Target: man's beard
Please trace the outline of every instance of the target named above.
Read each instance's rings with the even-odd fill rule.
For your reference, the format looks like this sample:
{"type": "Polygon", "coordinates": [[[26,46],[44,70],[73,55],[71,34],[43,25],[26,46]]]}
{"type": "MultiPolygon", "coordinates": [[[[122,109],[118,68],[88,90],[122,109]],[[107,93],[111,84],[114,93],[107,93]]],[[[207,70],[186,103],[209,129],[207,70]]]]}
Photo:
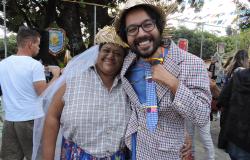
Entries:
{"type": "Polygon", "coordinates": [[[161,44],[161,38],[159,37],[153,38],[155,37],[150,36],[152,37],[146,36],[148,37],[144,36],[146,37],[139,38],[134,40],[133,45],[131,47],[131,51],[135,53],[138,56],[144,58],[150,58],[156,51],[161,44]],[[147,39],[151,41],[153,41],[153,49],[148,53],[141,53],[137,47],[138,43],[146,39],[147,41],[147,39]]]}

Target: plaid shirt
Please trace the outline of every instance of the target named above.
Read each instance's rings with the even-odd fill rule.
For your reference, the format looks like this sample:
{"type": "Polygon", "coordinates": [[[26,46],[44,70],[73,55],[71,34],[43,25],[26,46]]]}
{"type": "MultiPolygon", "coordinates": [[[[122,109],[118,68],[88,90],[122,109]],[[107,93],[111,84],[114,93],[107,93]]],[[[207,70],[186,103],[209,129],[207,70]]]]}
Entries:
{"type": "Polygon", "coordinates": [[[146,111],[142,108],[142,104],[140,104],[139,99],[125,75],[130,67],[136,59],[136,55],[130,52],[126,58],[121,72],[121,76],[124,89],[128,96],[132,107],[132,112],[126,133],[126,143],[129,148],[131,147],[131,134],[137,131],[137,160],[176,160],[180,159],[180,150],[184,143],[184,119],[188,119],[198,126],[204,126],[209,120],[211,96],[209,85],[209,80],[206,68],[204,62],[199,58],[180,49],[172,42],[168,54],[165,58],[163,66],[167,70],[172,74],[179,79],[180,82],[177,91],[175,95],[172,94],[169,88],[161,84],[156,84],[159,110],[158,115],[159,116],[157,130],[153,133],[149,132],[146,127],[146,111]]]}
{"type": "Polygon", "coordinates": [[[121,82],[117,76],[114,82],[112,88],[110,91],[104,86],[94,67],[90,67],[87,71],[83,72],[76,70],[70,78],[66,80],[66,90],[64,96],[65,105],[62,112],[61,119],[61,124],[63,136],[67,139],[71,140],[88,153],[94,156],[99,157],[111,156],[114,153],[120,149],[122,140],[124,141],[125,130],[131,112],[128,103],[126,95],[121,85],[121,82]]]}

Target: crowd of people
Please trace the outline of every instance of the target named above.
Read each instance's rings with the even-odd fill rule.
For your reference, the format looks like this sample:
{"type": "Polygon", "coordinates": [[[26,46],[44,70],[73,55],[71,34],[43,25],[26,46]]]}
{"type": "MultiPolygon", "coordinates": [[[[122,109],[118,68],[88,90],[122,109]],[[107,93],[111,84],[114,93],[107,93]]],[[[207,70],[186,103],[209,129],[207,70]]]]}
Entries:
{"type": "Polygon", "coordinates": [[[1,151],[1,159],[6,160],[19,160],[25,158],[29,160],[51,160],[55,159],[68,160],[188,160],[194,159],[194,131],[193,126],[197,127],[201,133],[208,160],[215,160],[214,147],[210,132],[210,116],[212,99],[218,101],[217,106],[222,111],[220,141],[219,145],[227,151],[233,160],[250,159],[250,120],[248,115],[250,109],[247,97],[250,97],[250,70],[242,68],[248,68],[248,53],[244,50],[238,51],[225,71],[225,81],[214,81],[218,76],[216,70],[216,61],[215,57],[208,70],[203,60],[192,54],[179,48],[175,43],[168,38],[163,40],[167,14],[164,9],[159,3],[143,0],[128,0],[114,21],[113,26],[105,26],[96,34],[95,39],[96,44],[71,60],[64,69],[62,75],[59,67],[47,65],[46,70],[52,72],[53,78],[46,83],[44,67],[40,62],[31,58],[39,52],[40,34],[30,28],[20,28],[17,37],[18,50],[16,54],[5,59],[0,62],[0,75],[0,83],[5,113],[1,151]]]}

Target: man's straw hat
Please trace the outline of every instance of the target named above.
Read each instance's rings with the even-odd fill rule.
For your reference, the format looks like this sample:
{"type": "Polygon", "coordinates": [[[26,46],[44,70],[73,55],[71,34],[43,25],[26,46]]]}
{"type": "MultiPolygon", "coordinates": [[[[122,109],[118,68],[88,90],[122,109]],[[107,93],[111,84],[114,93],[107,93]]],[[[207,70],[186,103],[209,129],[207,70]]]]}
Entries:
{"type": "Polygon", "coordinates": [[[168,15],[174,11],[177,7],[177,3],[174,3],[170,5],[162,4],[164,3],[157,2],[153,0],[128,0],[125,4],[123,8],[116,17],[113,24],[117,33],[120,33],[121,20],[124,18],[130,9],[131,9],[137,6],[148,7],[150,8],[159,15],[160,20],[164,25],[166,24],[166,20],[167,16],[168,15]]]}
{"type": "Polygon", "coordinates": [[[95,42],[98,44],[107,43],[111,43],[116,44],[124,48],[128,48],[128,46],[125,42],[124,43],[121,39],[117,34],[114,27],[110,26],[105,26],[104,28],[99,30],[95,37],[95,42]]]}

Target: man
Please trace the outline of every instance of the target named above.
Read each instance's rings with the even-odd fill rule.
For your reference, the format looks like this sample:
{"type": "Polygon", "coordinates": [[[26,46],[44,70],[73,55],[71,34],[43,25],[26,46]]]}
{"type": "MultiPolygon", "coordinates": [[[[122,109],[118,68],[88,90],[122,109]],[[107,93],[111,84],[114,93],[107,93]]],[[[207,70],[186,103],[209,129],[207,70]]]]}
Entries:
{"type": "MultiPolygon", "coordinates": [[[[13,160],[26,158],[27,160],[31,159],[32,149],[33,120],[41,117],[44,115],[42,107],[42,101],[38,97],[45,89],[48,85],[45,80],[44,68],[40,62],[33,59],[32,57],[37,55],[39,51],[40,37],[39,33],[34,30],[27,28],[23,27],[19,29],[17,36],[17,44],[18,50],[16,55],[13,55],[5,59],[0,62],[0,85],[2,89],[3,107],[5,114],[5,119],[3,127],[2,144],[2,159],[7,160],[13,160]]],[[[59,67],[53,67],[49,67],[54,77],[50,83],[54,81],[58,77],[60,73],[59,67]]]]}
{"type": "Polygon", "coordinates": [[[117,32],[121,37],[130,47],[131,51],[124,60],[124,64],[121,73],[121,77],[125,91],[129,97],[132,108],[132,114],[126,132],[126,143],[133,153],[131,158],[136,159],[151,160],[152,159],[163,160],[176,160],[180,159],[180,150],[184,142],[184,119],[188,119],[196,125],[201,127],[205,125],[209,120],[211,96],[209,85],[209,79],[205,65],[201,59],[180,49],[172,42],[169,48],[161,48],[161,38],[163,30],[165,27],[166,15],[163,9],[152,2],[148,0],[128,0],[124,8],[116,19],[114,23],[117,32]]]}

